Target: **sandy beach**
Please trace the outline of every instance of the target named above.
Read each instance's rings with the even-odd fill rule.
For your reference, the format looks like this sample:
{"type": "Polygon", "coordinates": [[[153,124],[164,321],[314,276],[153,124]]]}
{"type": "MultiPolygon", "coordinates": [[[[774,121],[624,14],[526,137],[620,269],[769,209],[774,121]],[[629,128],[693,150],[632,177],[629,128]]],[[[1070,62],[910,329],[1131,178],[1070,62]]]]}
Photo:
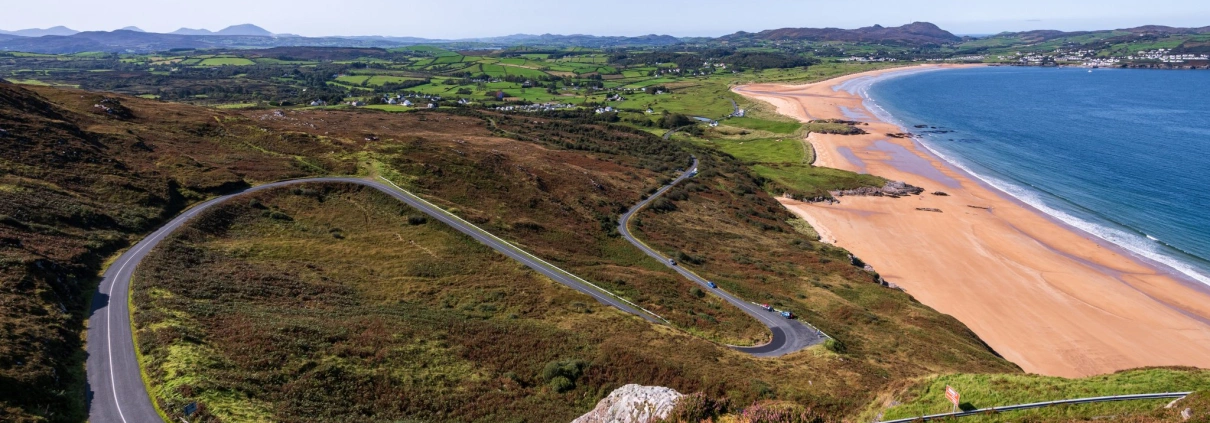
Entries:
{"type": "Polygon", "coordinates": [[[1210,368],[1210,289],[1194,285],[1093,237],[1060,223],[980,182],[931,155],[911,139],[887,137],[889,133],[911,132],[873,118],[859,96],[835,88],[849,80],[924,67],[912,67],[858,74],[808,85],[753,84],[735,88],[735,93],[772,104],[779,113],[804,121],[815,119],[853,119],[855,112],[868,115],[867,135],[850,136],[811,134],[808,139],[817,151],[816,165],[870,173],[925,188],[925,195],[898,198],[842,196],[840,204],[806,203],[783,199],[782,204],[817,227],[820,233],[873,266],[887,281],[894,282],[923,303],[960,319],[1001,355],[1032,373],[1070,377],[1086,376],[1145,366],[1185,365],[1210,368]],[[921,211],[917,208],[936,208],[942,212],[921,211]],[[949,196],[931,195],[941,190],[949,196]]]}

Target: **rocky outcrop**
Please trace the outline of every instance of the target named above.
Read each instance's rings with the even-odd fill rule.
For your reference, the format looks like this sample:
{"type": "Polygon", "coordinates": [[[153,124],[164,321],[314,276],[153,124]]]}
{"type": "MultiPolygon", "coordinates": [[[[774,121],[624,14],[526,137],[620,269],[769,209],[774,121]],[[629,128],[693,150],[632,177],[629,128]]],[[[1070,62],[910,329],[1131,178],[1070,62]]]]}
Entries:
{"type": "Polygon", "coordinates": [[[576,419],[571,423],[650,423],[659,421],[667,417],[678,401],[685,396],[670,388],[655,386],[643,386],[635,384],[628,384],[617,389],[601,400],[593,410],[576,419]]]}
{"type": "Polygon", "coordinates": [[[885,196],[896,197],[912,195],[917,195],[923,192],[923,188],[918,187],[898,181],[888,181],[882,188],[870,187],[863,187],[855,189],[836,191],[831,192],[833,197],[850,196],[885,196]]]}

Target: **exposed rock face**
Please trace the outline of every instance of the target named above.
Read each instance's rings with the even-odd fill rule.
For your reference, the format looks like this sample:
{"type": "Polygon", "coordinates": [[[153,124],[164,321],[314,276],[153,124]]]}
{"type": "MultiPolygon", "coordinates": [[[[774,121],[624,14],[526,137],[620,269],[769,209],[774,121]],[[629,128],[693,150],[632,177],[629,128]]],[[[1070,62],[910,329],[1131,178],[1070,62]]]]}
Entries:
{"type": "Polygon", "coordinates": [[[628,384],[615,390],[599,402],[593,410],[576,419],[571,423],[649,423],[659,421],[666,417],[683,395],[670,388],[654,386],[643,386],[635,384],[628,384]]]}
{"type": "Polygon", "coordinates": [[[918,187],[898,181],[888,181],[882,188],[864,187],[856,189],[837,191],[832,192],[833,197],[848,196],[885,196],[896,197],[912,195],[917,195],[923,192],[923,188],[918,187]]]}

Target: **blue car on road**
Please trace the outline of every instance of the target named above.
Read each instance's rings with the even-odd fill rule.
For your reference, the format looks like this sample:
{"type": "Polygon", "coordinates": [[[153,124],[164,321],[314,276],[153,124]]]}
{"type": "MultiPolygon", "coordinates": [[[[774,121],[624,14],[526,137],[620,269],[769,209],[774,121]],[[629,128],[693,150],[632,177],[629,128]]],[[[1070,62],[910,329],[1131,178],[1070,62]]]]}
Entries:
{"type": "Polygon", "coordinates": [[[708,281],[707,280],[707,285],[711,288],[717,288],[717,286],[714,282],[708,281]]]}

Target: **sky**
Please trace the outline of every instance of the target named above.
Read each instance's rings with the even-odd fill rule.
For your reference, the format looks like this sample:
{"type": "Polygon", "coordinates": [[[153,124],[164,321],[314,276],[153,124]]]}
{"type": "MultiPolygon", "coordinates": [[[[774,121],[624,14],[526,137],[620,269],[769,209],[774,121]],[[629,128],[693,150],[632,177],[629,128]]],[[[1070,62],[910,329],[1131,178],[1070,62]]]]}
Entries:
{"type": "Polygon", "coordinates": [[[742,30],[751,32],[787,27],[827,27],[854,28],[876,24],[895,26],[916,21],[932,22],[956,34],[986,34],[1037,29],[1080,30],[1123,28],[1151,24],[1200,27],[1210,25],[1210,0],[866,0],[856,1],[758,0],[437,0],[58,0],[6,1],[0,16],[0,29],[12,30],[63,25],[76,30],[111,30],[132,25],[151,32],[168,32],[184,27],[217,30],[234,24],[253,23],[271,31],[309,36],[352,35],[407,36],[450,39],[529,33],[620,35],[667,34],[677,36],[718,36],[742,30]]]}

